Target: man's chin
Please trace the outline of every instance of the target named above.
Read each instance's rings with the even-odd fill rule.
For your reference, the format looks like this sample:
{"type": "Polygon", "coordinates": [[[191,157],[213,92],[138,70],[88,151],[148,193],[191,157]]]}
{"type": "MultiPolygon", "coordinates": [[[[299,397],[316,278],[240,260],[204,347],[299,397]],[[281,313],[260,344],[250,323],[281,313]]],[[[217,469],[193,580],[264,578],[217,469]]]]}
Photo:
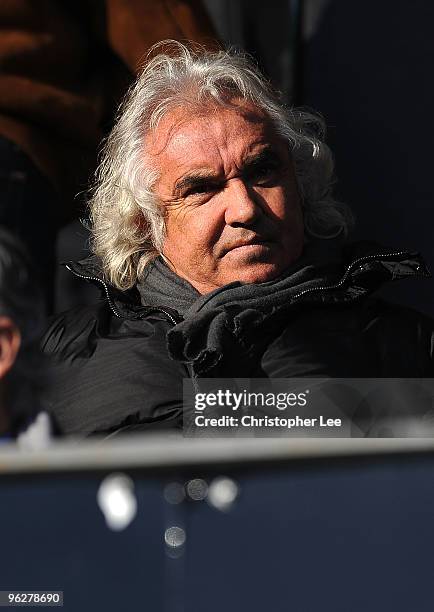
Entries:
{"type": "Polygon", "coordinates": [[[238,269],[233,271],[232,278],[226,281],[225,285],[236,281],[248,284],[255,284],[267,282],[275,279],[283,272],[283,268],[277,264],[266,263],[262,264],[256,263],[255,265],[247,266],[246,267],[240,266],[238,269]]]}

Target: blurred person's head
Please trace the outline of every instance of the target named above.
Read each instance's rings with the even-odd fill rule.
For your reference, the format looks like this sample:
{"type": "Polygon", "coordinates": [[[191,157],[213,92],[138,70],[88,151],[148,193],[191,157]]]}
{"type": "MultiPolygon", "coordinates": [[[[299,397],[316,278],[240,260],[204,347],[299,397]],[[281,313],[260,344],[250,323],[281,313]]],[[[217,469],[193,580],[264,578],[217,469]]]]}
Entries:
{"type": "Polygon", "coordinates": [[[44,302],[31,263],[23,246],[12,234],[0,226],[0,434],[10,433],[15,435],[29,423],[39,410],[39,393],[41,385],[41,358],[38,345],[44,316],[44,302]]]}
{"type": "Polygon", "coordinates": [[[287,108],[252,61],[243,54],[223,51],[211,52],[165,41],[156,51],[160,53],[149,61],[125,100],[116,124],[105,145],[91,204],[93,228],[93,250],[101,259],[106,278],[119,289],[126,289],[134,285],[150,262],[161,253],[175,272],[188,281],[202,294],[231,282],[259,283],[274,279],[299,258],[305,243],[313,237],[331,237],[348,230],[349,214],[332,196],[333,162],[331,152],[323,141],[324,124],[321,118],[300,110],[287,108]]]}

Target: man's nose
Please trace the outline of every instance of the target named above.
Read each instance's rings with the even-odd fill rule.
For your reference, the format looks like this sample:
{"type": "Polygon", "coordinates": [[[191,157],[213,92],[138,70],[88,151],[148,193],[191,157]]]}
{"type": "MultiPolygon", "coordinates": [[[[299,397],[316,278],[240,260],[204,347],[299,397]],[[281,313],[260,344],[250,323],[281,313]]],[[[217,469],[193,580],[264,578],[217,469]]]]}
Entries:
{"type": "Polygon", "coordinates": [[[257,200],[256,195],[253,189],[244,183],[241,178],[234,178],[228,181],[225,191],[225,195],[227,198],[227,203],[225,213],[225,221],[227,225],[235,226],[238,225],[249,225],[256,221],[257,217],[261,215],[261,208],[257,200]]]}

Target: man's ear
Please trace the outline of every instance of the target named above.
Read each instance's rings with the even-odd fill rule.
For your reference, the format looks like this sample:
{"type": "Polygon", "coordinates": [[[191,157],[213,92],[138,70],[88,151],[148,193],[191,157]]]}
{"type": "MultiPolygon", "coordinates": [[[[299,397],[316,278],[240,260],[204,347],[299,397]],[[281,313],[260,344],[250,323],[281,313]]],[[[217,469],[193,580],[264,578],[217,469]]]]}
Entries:
{"type": "Polygon", "coordinates": [[[21,342],[21,335],[18,328],[9,317],[0,316],[0,381],[12,367],[15,361],[21,342]]]}

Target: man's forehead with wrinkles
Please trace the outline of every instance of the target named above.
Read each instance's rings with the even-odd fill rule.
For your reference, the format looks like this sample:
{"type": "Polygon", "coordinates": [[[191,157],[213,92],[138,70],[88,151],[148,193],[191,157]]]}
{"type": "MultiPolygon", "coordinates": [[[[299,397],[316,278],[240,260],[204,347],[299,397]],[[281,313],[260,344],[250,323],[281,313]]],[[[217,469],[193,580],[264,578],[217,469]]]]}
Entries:
{"type": "Polygon", "coordinates": [[[155,130],[146,136],[146,161],[160,174],[157,183],[164,191],[163,199],[181,197],[185,190],[202,182],[213,180],[217,181],[248,168],[256,163],[278,156],[287,150],[284,141],[276,138],[276,134],[267,115],[260,109],[245,101],[233,102],[229,107],[205,106],[200,112],[188,106],[184,108],[176,107],[165,115],[155,130]],[[247,122],[254,133],[248,142],[240,145],[236,158],[228,160],[223,154],[238,136],[243,139],[247,122]],[[223,114],[226,120],[222,122],[212,121],[216,114],[223,114]],[[167,182],[167,162],[170,162],[170,186],[167,182]]]}

